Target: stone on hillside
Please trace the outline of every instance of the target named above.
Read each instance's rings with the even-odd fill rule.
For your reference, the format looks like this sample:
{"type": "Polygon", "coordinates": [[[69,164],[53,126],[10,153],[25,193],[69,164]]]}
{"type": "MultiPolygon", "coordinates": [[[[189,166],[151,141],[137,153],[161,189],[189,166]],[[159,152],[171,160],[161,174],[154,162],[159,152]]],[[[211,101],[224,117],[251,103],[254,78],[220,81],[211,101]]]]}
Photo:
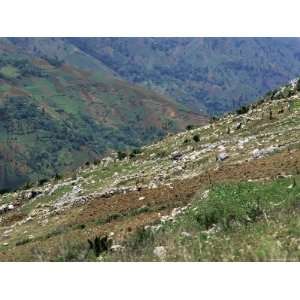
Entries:
{"type": "Polygon", "coordinates": [[[202,199],[207,199],[209,194],[210,190],[205,190],[202,195],[202,199]]]}
{"type": "Polygon", "coordinates": [[[151,189],[155,189],[159,186],[154,182],[150,182],[149,186],[147,187],[151,189]]]}
{"type": "Polygon", "coordinates": [[[255,159],[259,158],[267,154],[270,154],[275,152],[278,148],[279,147],[274,146],[270,146],[266,148],[259,150],[261,149],[254,149],[252,152],[252,157],[255,159]]]}
{"type": "Polygon", "coordinates": [[[34,198],[40,194],[42,193],[39,191],[32,190],[24,193],[22,198],[26,200],[30,200],[34,198]]]}
{"type": "Polygon", "coordinates": [[[165,215],[167,216],[162,216],[160,220],[162,222],[160,223],[165,223],[171,221],[173,221],[175,219],[171,216],[165,215]]]}
{"type": "Polygon", "coordinates": [[[226,152],[222,152],[217,155],[217,159],[220,161],[224,161],[225,159],[229,158],[229,156],[226,152]]]}
{"type": "Polygon", "coordinates": [[[184,231],[182,233],[181,231],[181,236],[188,238],[191,238],[193,236],[189,233],[184,231]]]}
{"type": "Polygon", "coordinates": [[[8,206],[8,210],[13,210],[14,209],[14,205],[13,204],[9,204],[8,206]]]}
{"type": "Polygon", "coordinates": [[[225,152],[226,149],[224,145],[220,145],[219,147],[218,145],[218,151],[221,152],[225,152]]]}
{"type": "Polygon", "coordinates": [[[255,148],[252,152],[252,157],[255,159],[260,157],[261,156],[262,156],[261,150],[260,150],[256,148],[256,150],[255,148]]]}
{"type": "Polygon", "coordinates": [[[1,206],[0,207],[0,214],[3,213],[5,213],[6,212],[8,208],[6,204],[5,204],[1,206]]]}
{"type": "Polygon", "coordinates": [[[112,245],[110,249],[111,251],[116,252],[122,251],[126,248],[125,247],[118,244],[114,244],[116,245],[112,245]]]}
{"type": "Polygon", "coordinates": [[[160,246],[158,246],[154,248],[153,254],[159,258],[159,259],[164,260],[166,258],[167,252],[165,248],[166,247],[160,246]]]}
{"type": "Polygon", "coordinates": [[[240,122],[236,124],[235,129],[238,130],[242,128],[242,123],[240,122]]]}
{"type": "Polygon", "coordinates": [[[182,158],[182,153],[181,153],[178,151],[173,151],[175,152],[171,153],[171,156],[172,160],[178,161],[179,160],[182,158]]]}
{"type": "Polygon", "coordinates": [[[181,209],[182,208],[174,208],[171,213],[171,215],[173,218],[180,214],[182,212],[181,209]]]}

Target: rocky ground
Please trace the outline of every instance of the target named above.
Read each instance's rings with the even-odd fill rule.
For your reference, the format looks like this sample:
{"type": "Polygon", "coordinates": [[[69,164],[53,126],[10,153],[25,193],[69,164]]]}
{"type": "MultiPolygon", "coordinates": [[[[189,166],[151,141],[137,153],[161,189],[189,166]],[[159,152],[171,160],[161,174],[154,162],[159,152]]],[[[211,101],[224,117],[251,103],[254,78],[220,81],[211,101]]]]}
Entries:
{"type": "MultiPolygon", "coordinates": [[[[114,251],[122,249],[121,243],[139,228],[147,226],[156,226],[168,216],[175,215],[189,205],[195,194],[207,190],[210,185],[221,182],[256,181],[265,181],[292,176],[299,173],[300,163],[300,144],[299,140],[300,118],[300,94],[297,90],[296,82],[292,82],[275,93],[269,95],[263,100],[238,113],[230,114],[218,120],[213,120],[207,125],[170,136],[155,144],[144,147],[120,160],[116,153],[101,160],[81,168],[68,177],[54,179],[40,186],[36,185],[26,189],[0,196],[0,261],[73,260],[68,254],[69,245],[81,245],[89,248],[88,239],[93,241],[94,237],[109,237],[112,244],[108,247],[114,251]]],[[[155,250],[163,256],[162,249],[155,250]]]]}

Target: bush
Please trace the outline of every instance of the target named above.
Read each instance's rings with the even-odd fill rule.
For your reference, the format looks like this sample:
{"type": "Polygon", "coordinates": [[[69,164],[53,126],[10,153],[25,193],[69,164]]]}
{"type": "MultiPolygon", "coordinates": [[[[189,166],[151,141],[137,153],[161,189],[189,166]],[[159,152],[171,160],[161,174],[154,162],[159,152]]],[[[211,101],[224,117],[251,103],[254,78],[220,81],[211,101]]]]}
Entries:
{"type": "Polygon", "coordinates": [[[127,153],[126,152],[118,151],[117,154],[118,159],[121,160],[125,159],[127,157],[127,153]]]}
{"type": "Polygon", "coordinates": [[[7,188],[3,188],[1,189],[0,190],[0,195],[5,194],[11,192],[11,190],[7,188]]]}
{"type": "Polygon", "coordinates": [[[99,165],[101,162],[101,160],[99,159],[95,159],[93,163],[95,165],[99,165]]]}
{"type": "Polygon", "coordinates": [[[190,131],[190,130],[194,129],[194,125],[190,125],[192,124],[186,126],[186,130],[190,131]]]}
{"type": "Polygon", "coordinates": [[[300,80],[299,78],[296,84],[296,91],[300,91],[300,80]]]}
{"type": "Polygon", "coordinates": [[[63,178],[62,175],[61,175],[57,173],[55,175],[55,180],[57,181],[62,179],[63,178]]]}
{"type": "Polygon", "coordinates": [[[38,181],[38,185],[41,186],[48,182],[48,179],[47,178],[43,178],[38,181]]]}
{"type": "Polygon", "coordinates": [[[76,224],[74,228],[77,229],[81,229],[79,230],[85,229],[86,225],[84,224],[77,224],[77,226],[76,224]]]}
{"type": "Polygon", "coordinates": [[[107,237],[108,236],[100,237],[96,236],[93,241],[89,239],[88,238],[88,243],[91,250],[93,250],[94,253],[96,257],[100,257],[99,256],[101,253],[109,250],[112,244],[112,240],[107,237]]]}
{"type": "Polygon", "coordinates": [[[31,240],[28,238],[24,238],[24,239],[17,241],[15,245],[18,246],[26,244],[30,242],[31,240]]]}
{"type": "Polygon", "coordinates": [[[135,156],[141,153],[142,153],[141,149],[135,148],[137,149],[133,149],[131,153],[129,155],[130,159],[131,158],[137,157],[135,156]]]}
{"type": "Polygon", "coordinates": [[[210,118],[210,123],[213,123],[219,120],[218,117],[214,116],[210,118]]]}
{"type": "Polygon", "coordinates": [[[249,106],[243,106],[239,108],[236,112],[238,115],[244,114],[248,112],[249,110],[249,106]]]}
{"type": "Polygon", "coordinates": [[[34,186],[33,182],[28,181],[28,182],[25,183],[23,187],[23,189],[29,189],[33,187],[34,186]]]}
{"type": "Polygon", "coordinates": [[[131,238],[126,241],[127,247],[128,247],[133,250],[141,250],[143,251],[145,247],[149,247],[154,241],[154,235],[152,231],[144,229],[144,227],[138,227],[136,231],[131,237],[131,238]]]}
{"type": "Polygon", "coordinates": [[[157,152],[157,157],[162,158],[166,157],[168,155],[167,151],[163,150],[161,150],[157,152]]]}
{"type": "Polygon", "coordinates": [[[200,138],[198,134],[197,134],[193,136],[193,139],[195,142],[199,142],[200,140],[200,138]]]}

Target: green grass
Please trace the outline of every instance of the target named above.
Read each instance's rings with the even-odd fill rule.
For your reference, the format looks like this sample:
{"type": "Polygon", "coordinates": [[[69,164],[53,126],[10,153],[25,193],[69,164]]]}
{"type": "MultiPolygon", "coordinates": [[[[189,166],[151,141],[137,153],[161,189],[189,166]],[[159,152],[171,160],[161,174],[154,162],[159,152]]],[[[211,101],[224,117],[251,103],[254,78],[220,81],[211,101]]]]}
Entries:
{"type": "Polygon", "coordinates": [[[159,259],[153,255],[153,249],[157,246],[164,246],[167,250],[166,261],[299,261],[300,257],[300,188],[299,184],[292,188],[287,188],[292,184],[292,179],[282,179],[265,183],[254,183],[246,182],[235,184],[228,184],[218,185],[212,188],[207,199],[201,199],[199,195],[195,200],[192,207],[183,215],[177,218],[175,222],[169,222],[163,225],[159,231],[154,233],[149,230],[142,229],[132,235],[130,239],[126,241],[126,251],[121,254],[109,254],[104,258],[109,261],[154,261],[159,259]],[[189,232],[190,237],[183,236],[181,232],[189,232]]]}
{"type": "Polygon", "coordinates": [[[294,101],[293,100],[292,106],[293,110],[297,110],[297,112],[300,108],[300,100],[298,99],[294,101]]]}

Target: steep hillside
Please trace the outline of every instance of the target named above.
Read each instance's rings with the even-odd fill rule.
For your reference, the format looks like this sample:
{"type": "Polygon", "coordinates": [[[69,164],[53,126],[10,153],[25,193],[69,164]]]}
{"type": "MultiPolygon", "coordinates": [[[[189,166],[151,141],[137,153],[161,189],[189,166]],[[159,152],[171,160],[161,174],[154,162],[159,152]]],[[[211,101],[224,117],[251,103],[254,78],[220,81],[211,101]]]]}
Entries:
{"type": "Polygon", "coordinates": [[[262,95],[269,90],[281,85],[300,74],[300,43],[298,38],[71,38],[67,40],[106,65],[123,77],[133,82],[141,84],[173,97],[182,103],[187,104],[199,111],[207,112],[214,115],[234,110],[262,95]]]}
{"type": "Polygon", "coordinates": [[[226,116],[207,125],[172,135],[154,144],[119,155],[115,152],[92,165],[82,167],[68,177],[56,178],[40,186],[36,185],[13,193],[3,194],[0,198],[0,260],[37,260],[72,261],[84,260],[127,261],[187,261],[224,260],[229,261],[242,260],[277,260],[288,261],[300,259],[299,181],[300,155],[299,133],[300,125],[300,81],[293,81],[289,85],[269,93],[260,101],[226,116]]]}
{"type": "Polygon", "coordinates": [[[39,55],[35,55],[27,48],[26,39],[20,39],[18,45],[7,39],[0,39],[0,46],[0,189],[10,189],[30,181],[39,181],[59,173],[74,169],[85,162],[94,160],[113,149],[122,149],[136,147],[162,137],[168,133],[180,130],[190,123],[202,124],[206,119],[165,97],[117,78],[110,70],[72,45],[66,45],[60,40],[41,39],[38,46],[30,42],[32,49],[47,49],[48,56],[40,50],[39,55]]]}

